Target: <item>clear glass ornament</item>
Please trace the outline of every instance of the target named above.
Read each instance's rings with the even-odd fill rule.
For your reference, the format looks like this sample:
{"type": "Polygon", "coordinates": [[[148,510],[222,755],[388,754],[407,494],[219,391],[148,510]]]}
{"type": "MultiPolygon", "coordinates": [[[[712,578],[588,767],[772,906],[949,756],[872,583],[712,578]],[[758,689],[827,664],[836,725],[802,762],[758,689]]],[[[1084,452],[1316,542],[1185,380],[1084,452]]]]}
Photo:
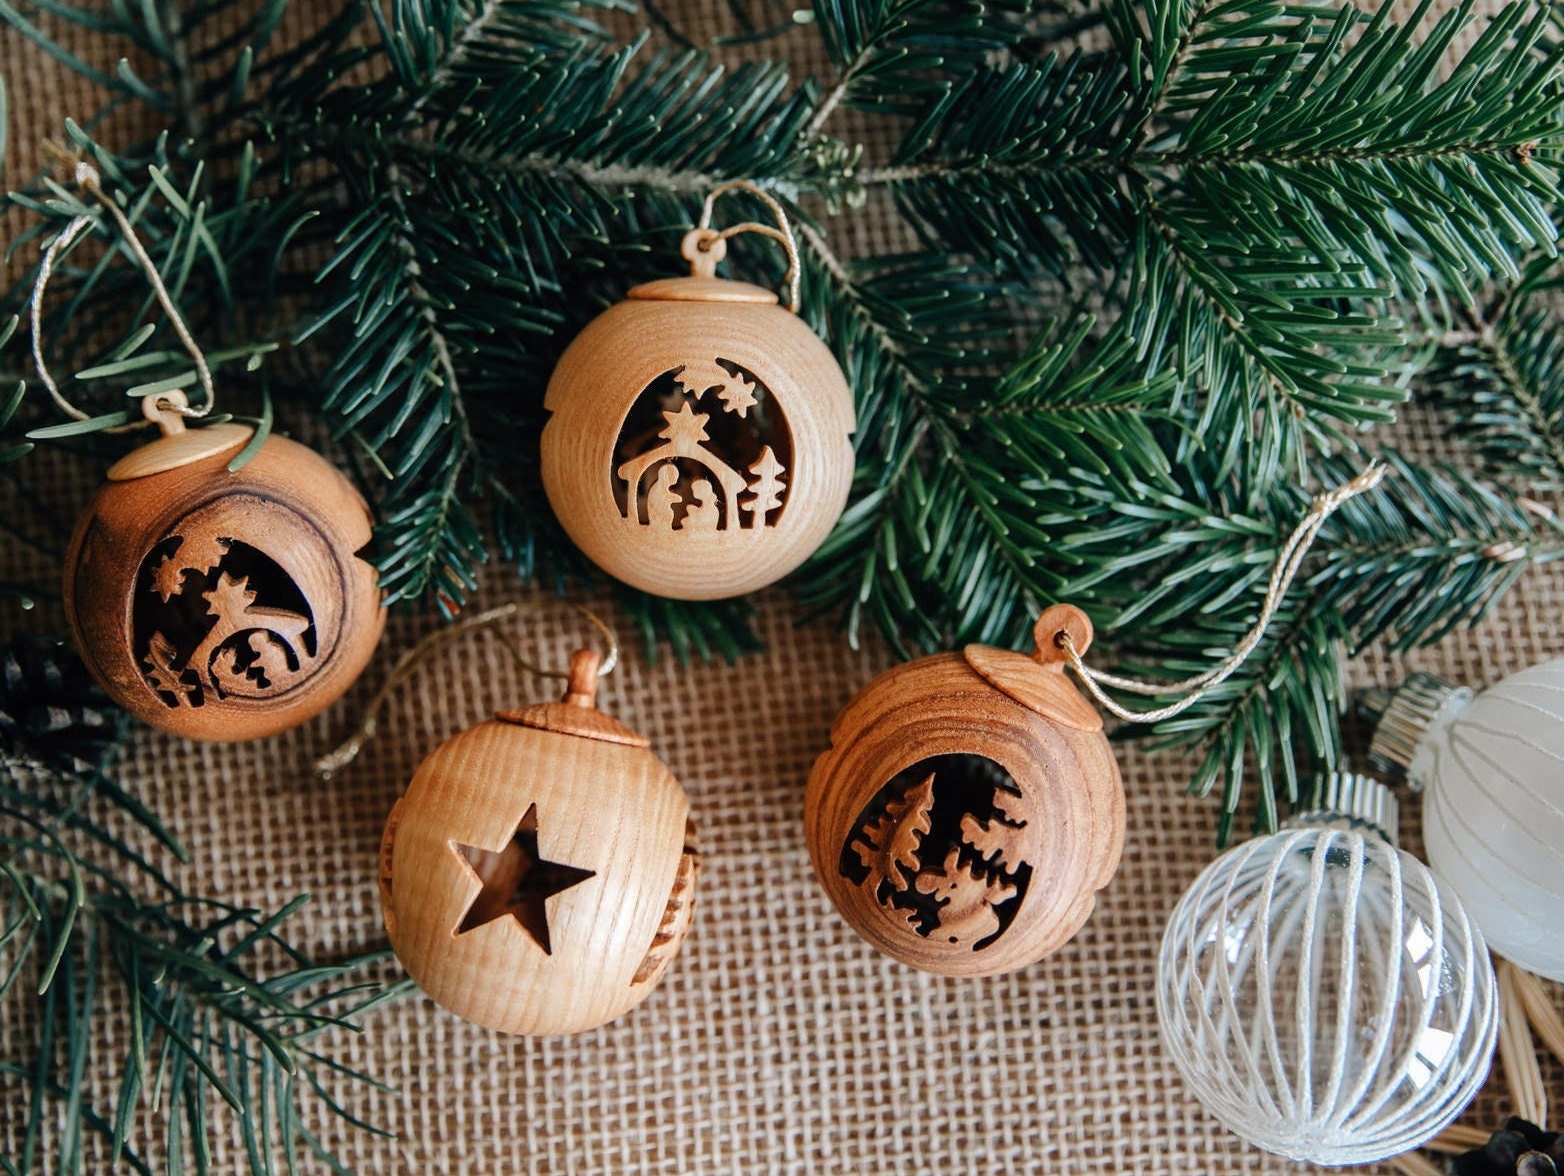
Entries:
{"type": "Polygon", "coordinates": [[[1493,951],[1540,976],[1564,982],[1564,657],[1513,674],[1477,695],[1424,674],[1414,674],[1395,694],[1374,693],[1367,708],[1380,713],[1372,753],[1384,767],[1404,770],[1413,786],[1424,791],[1423,832],[1429,867],[1462,899],[1493,951]]]}
{"type": "Polygon", "coordinates": [[[1395,847],[1395,800],[1386,787],[1361,776],[1334,776],[1323,782],[1318,810],[1293,819],[1281,832],[1234,847],[1208,866],[1176,905],[1165,932],[1158,965],[1157,1004],[1164,1043],[1198,1100],[1229,1129],[1259,1147],[1295,1159],[1331,1166],[1377,1162],[1425,1143],[1459,1115],[1486,1080],[1497,1032],[1497,986],[1483,937],[1459,903],[1418,860],[1395,847]]]}

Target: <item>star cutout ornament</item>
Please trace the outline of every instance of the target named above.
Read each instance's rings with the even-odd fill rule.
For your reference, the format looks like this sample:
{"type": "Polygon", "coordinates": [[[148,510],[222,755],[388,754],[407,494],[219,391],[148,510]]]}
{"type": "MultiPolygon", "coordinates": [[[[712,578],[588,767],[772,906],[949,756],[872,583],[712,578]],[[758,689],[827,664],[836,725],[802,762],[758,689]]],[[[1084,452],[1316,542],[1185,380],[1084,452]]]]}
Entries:
{"type": "Polygon", "coordinates": [[[507,845],[498,852],[454,842],[450,844],[460,860],[477,878],[482,886],[461,919],[455,933],[459,936],[508,915],[514,917],[546,954],[552,954],[545,900],[596,876],[593,871],[543,859],[539,851],[537,805],[528,808],[507,845]]]}

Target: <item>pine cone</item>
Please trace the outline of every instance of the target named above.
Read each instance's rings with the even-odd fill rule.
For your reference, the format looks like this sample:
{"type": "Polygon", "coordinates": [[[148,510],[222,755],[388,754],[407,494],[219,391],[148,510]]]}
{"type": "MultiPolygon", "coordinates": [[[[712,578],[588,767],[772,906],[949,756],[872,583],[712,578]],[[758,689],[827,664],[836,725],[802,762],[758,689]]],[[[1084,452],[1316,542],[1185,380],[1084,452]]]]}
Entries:
{"type": "Polygon", "coordinates": [[[1511,1117],[1503,1129],[1495,1132],[1484,1146],[1458,1156],[1453,1163],[1456,1176],[1557,1176],[1564,1171],[1564,1133],[1544,1131],[1536,1125],[1518,1117],[1511,1117]]]}
{"type": "Polygon", "coordinates": [[[0,750],[31,755],[54,768],[74,774],[99,764],[108,748],[120,739],[126,715],[96,685],[78,655],[62,640],[22,636],[0,647],[0,750]]]}

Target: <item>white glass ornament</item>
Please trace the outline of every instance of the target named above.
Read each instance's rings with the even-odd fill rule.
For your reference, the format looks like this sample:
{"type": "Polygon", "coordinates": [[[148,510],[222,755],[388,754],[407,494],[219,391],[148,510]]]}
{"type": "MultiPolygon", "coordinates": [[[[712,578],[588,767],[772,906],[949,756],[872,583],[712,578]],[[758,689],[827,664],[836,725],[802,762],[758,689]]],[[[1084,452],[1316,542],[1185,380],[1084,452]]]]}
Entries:
{"type": "Polygon", "coordinates": [[[1208,866],[1176,905],[1165,933],[1158,965],[1157,1006],[1164,1043],[1198,1100],[1229,1129],[1259,1147],[1295,1159],[1331,1166],[1378,1162],[1427,1142],[1460,1114],[1485,1081],[1497,1033],[1497,982],[1480,932],[1426,867],[1394,845],[1396,802],[1386,787],[1365,777],[1340,775],[1324,780],[1317,810],[1293,818],[1280,832],[1232,848],[1208,866]]]}
{"type": "Polygon", "coordinates": [[[1426,674],[1415,674],[1391,696],[1376,692],[1369,698],[1369,710],[1382,710],[1371,753],[1380,766],[1404,769],[1412,786],[1424,792],[1423,831],[1427,859],[1432,869],[1462,900],[1494,952],[1543,977],[1564,981],[1564,657],[1516,673],[1477,695],[1426,674]]]}

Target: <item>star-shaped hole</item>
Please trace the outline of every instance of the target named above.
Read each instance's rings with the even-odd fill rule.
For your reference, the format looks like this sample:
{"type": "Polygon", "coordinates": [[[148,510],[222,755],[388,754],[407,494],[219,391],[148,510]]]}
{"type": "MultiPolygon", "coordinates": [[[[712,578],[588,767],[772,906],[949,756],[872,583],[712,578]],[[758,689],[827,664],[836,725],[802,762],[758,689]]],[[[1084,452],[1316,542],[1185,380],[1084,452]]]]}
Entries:
{"type": "Polygon", "coordinates": [[[542,859],[539,849],[537,808],[535,803],[528,808],[507,845],[498,852],[451,841],[452,850],[482,885],[453,933],[458,936],[506,916],[513,916],[547,954],[552,954],[545,900],[593,877],[596,872],[542,859]]]}

